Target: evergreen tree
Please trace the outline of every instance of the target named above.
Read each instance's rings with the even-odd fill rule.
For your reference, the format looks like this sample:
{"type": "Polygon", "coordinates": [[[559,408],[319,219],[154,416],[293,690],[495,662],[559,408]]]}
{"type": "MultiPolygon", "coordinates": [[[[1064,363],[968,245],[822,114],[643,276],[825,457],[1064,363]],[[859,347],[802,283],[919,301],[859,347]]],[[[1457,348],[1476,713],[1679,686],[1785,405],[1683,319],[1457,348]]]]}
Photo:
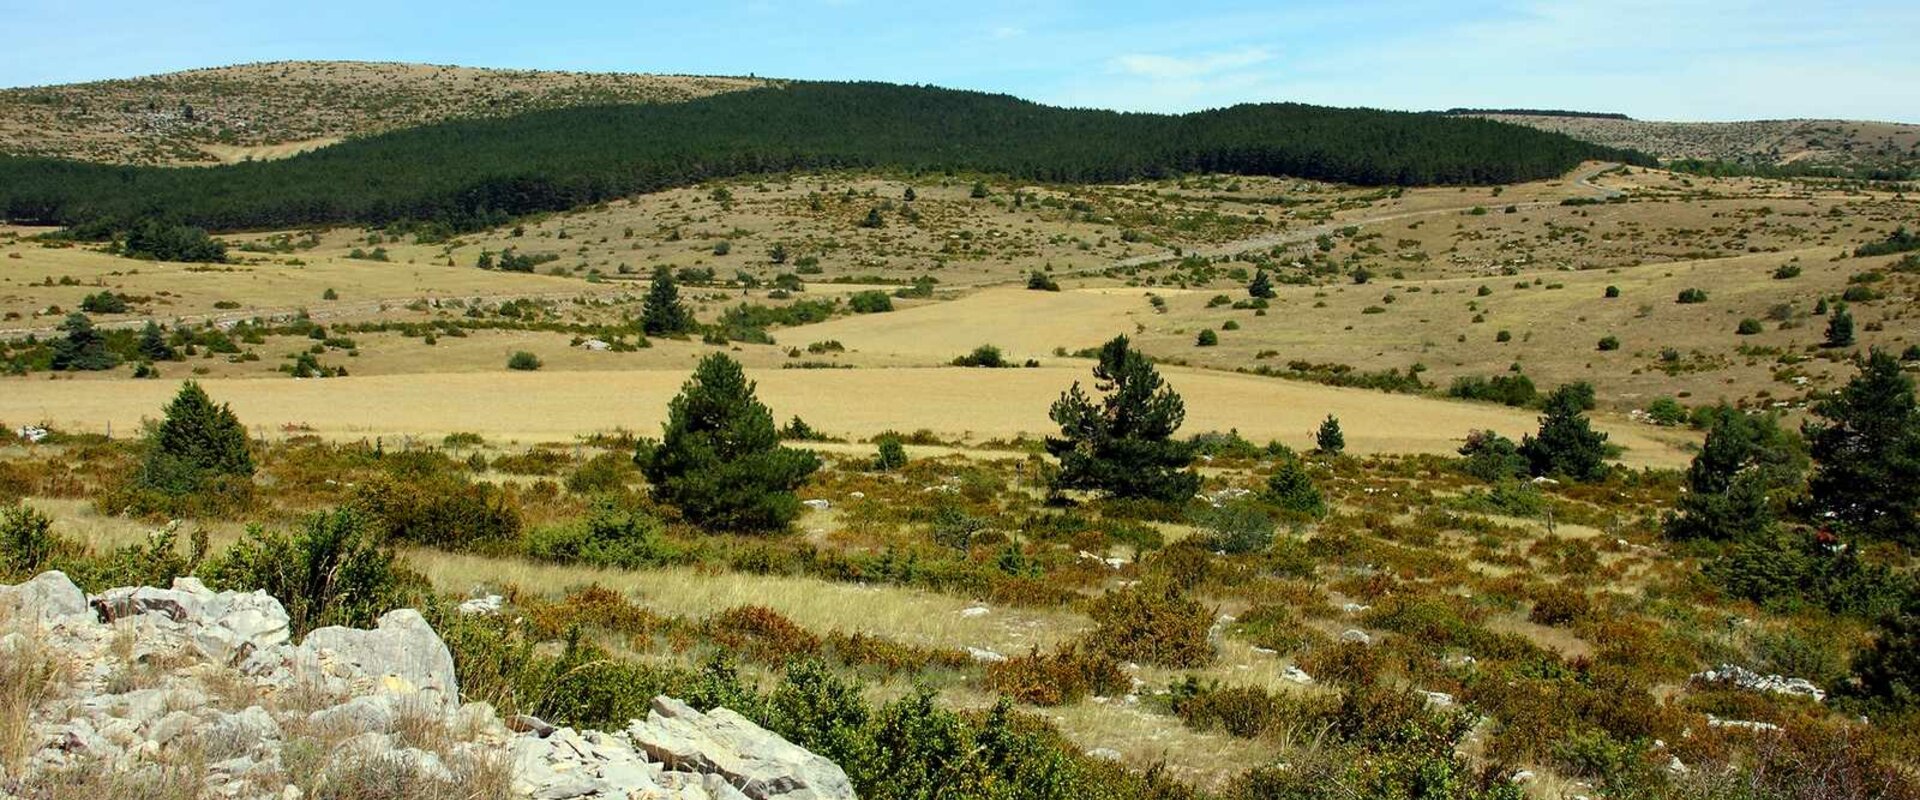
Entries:
{"type": "Polygon", "coordinates": [[[1851,347],[1855,342],[1854,320],[1844,303],[1835,307],[1829,317],[1825,333],[1824,345],[1831,348],[1851,347]]]}
{"type": "Polygon", "coordinates": [[[142,478],[143,485],[173,494],[184,494],[198,490],[207,480],[222,476],[251,476],[254,471],[246,430],[226,404],[216,406],[197,382],[187,381],[166,409],[165,417],[150,437],[142,478]]]}
{"type": "Polygon", "coordinates": [[[1873,538],[1920,544],[1916,521],[1920,504],[1920,420],[1912,379],[1903,373],[1895,356],[1876,347],[1859,365],[1859,373],[1838,393],[1817,403],[1812,410],[1821,420],[1804,426],[1813,459],[1818,465],[1809,485],[1814,512],[1838,522],[1846,531],[1873,538]]]}
{"type": "Polygon", "coordinates": [[[1050,418],[1061,427],[1061,437],[1046,439],[1047,451],[1060,460],[1061,471],[1054,480],[1054,488],[1099,491],[1115,497],[1152,499],[1178,503],[1191,497],[1200,484],[1199,476],[1188,468],[1194,456],[1194,445],[1171,438],[1184,421],[1184,404],[1179,395],[1167,386],[1144,355],[1130,349],[1128,338],[1121,335],[1102,346],[1094,373],[1096,390],[1104,394],[1098,403],[1088,397],[1077,381],[1050,408],[1050,418]]]}
{"type": "Polygon", "coordinates": [[[1606,434],[1594,431],[1584,413],[1591,388],[1583,392],[1578,385],[1566,385],[1556,389],[1547,397],[1538,435],[1524,437],[1519,449],[1521,455],[1527,459],[1531,473],[1536,476],[1558,475],[1585,481],[1599,480],[1606,474],[1605,453],[1606,434]]]}
{"type": "Polygon", "coordinates": [[[661,443],[636,456],[658,499],[677,507],[694,523],[722,530],[761,531],[782,529],[800,513],[800,503],[792,492],[821,465],[813,453],[781,446],[770,410],[755,398],[755,385],[747,380],[739,363],[717,352],[703,359],[678,396],[671,401],[661,443]]]}
{"type": "Polygon", "coordinates": [[[1677,513],[1665,523],[1668,536],[1678,539],[1706,539],[1724,541],[1770,532],[1785,493],[1793,491],[1802,481],[1806,458],[1800,441],[1770,416],[1749,415],[1723,403],[1713,414],[1713,422],[1703,446],[1688,470],[1688,493],[1679,498],[1677,513]]]}
{"type": "Polygon", "coordinates": [[[653,273],[649,290],[643,304],[641,321],[643,332],[648,335],[664,336],[681,334],[692,330],[694,323],[691,313],[680,300],[677,285],[670,271],[664,266],[659,266],[653,273]]]}
{"type": "Polygon", "coordinates": [[[1276,296],[1271,280],[1264,269],[1258,269],[1248,287],[1248,294],[1254,298],[1269,299],[1276,296]]]}
{"type": "Polygon", "coordinates": [[[1879,624],[1876,639],[1872,647],[1858,654],[1852,664],[1852,671],[1858,682],[1857,694],[1890,709],[1901,710],[1920,705],[1920,598],[1909,598],[1902,609],[1885,617],[1879,624]]]}
{"type": "Polygon", "coordinates": [[[177,355],[175,349],[168,343],[160,327],[155,321],[149,320],[143,330],[138,345],[141,355],[148,360],[155,362],[173,360],[177,355]]]}
{"type": "Polygon", "coordinates": [[[1296,458],[1290,456],[1279,460],[1268,480],[1265,500],[1290,514],[1317,518],[1325,515],[1327,509],[1323,495],[1307,472],[1304,464],[1296,458]]]}
{"type": "Polygon", "coordinates": [[[53,340],[51,368],[57,371],[96,371],[110,369],[119,364],[119,359],[107,350],[105,338],[85,314],[73,313],[68,316],[59,327],[65,334],[64,338],[53,340]]]}
{"type": "Polygon", "coordinates": [[[1342,452],[1345,446],[1344,435],[1336,416],[1329,414],[1318,427],[1315,433],[1316,448],[1319,452],[1327,454],[1338,454],[1342,452]]]}
{"type": "Polygon", "coordinates": [[[882,228],[885,224],[885,220],[877,207],[869,210],[867,214],[860,223],[860,227],[873,229],[882,228]]]}

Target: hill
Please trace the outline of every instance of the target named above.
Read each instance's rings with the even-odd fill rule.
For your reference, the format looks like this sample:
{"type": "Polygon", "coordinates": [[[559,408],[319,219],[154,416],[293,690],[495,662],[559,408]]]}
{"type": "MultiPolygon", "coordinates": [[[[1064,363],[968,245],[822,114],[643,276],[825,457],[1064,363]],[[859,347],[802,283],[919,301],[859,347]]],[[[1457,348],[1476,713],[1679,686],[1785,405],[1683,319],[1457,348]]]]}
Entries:
{"type": "Polygon", "coordinates": [[[1561,112],[1456,110],[1448,113],[1468,115],[1551,131],[1609,147],[1632,149],[1653,154],[1664,161],[1681,160],[1723,161],[1761,167],[1830,168],[1844,170],[1911,170],[1920,163],[1920,124],[1891,122],[1815,119],[1714,122],[1643,121],[1618,116],[1561,112]]]}
{"type": "Polygon", "coordinates": [[[715,95],[682,103],[559,109],[504,118],[448,122],[359,139],[284,160],[185,171],[18,158],[0,160],[0,207],[13,221],[70,224],[100,220],[116,225],[157,213],[216,230],[360,222],[431,221],[460,231],[496,224],[514,215],[569,208],[734,175],[848,167],[934,172],[988,172],[1053,183],[1111,182],[1201,172],[1291,176],[1372,185],[1507,183],[1561,174],[1588,158],[1650,163],[1642,156],[1512,125],[1431,115],[1286,104],[1246,105],[1178,116],[1053,108],[1004,95],[873,83],[794,83],[787,86],[715,95]]]}
{"type": "Polygon", "coordinates": [[[765,81],[743,78],[485,69],[435,65],[333,61],[289,61],[228,66],[127,79],[0,90],[0,153],[54,157],[117,164],[195,165],[283,157],[348,138],[454,119],[501,116],[551,108],[618,103],[677,102],[713,94],[766,85],[765,81]]]}

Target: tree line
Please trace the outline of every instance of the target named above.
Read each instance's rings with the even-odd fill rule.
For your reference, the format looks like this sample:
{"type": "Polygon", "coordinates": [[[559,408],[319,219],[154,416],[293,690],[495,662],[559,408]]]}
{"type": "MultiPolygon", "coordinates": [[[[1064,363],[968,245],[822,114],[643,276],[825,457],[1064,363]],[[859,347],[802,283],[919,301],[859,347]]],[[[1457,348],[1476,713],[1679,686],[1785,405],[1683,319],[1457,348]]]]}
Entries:
{"type": "Polygon", "coordinates": [[[533,212],[564,210],[620,197],[737,175],[840,168],[884,168],[928,172],[987,172],[1024,180],[1066,183],[1127,181],[1202,172],[1289,176],[1366,185],[1496,184],[1558,176],[1588,158],[1654,165],[1652,158],[1521,126],[1473,118],[1292,104],[1256,104],[1178,115],[1053,108],[1004,95],[890,84],[803,82],[673,104],[602,106],[545,111],[498,119],[454,121],[359,139],[284,160],[190,169],[104,165],[52,159],[0,157],[0,215],[13,222],[81,226],[105,236],[151,218],[218,231],[414,221],[473,231],[533,212]]]}

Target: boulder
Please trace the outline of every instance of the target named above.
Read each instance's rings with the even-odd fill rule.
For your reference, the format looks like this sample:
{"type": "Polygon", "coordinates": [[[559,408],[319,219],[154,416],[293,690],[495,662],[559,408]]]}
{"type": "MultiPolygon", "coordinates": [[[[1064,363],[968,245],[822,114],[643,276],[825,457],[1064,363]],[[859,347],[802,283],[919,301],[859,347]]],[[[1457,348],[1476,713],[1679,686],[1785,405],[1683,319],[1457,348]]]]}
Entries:
{"type": "Polygon", "coordinates": [[[677,700],[663,696],[654,698],[647,720],[635,720],[625,731],[637,746],[671,770],[719,775],[751,800],[822,800],[857,797],[844,771],[830,761],[793,744],[725,707],[704,714],[677,700]]]}
{"type": "Polygon", "coordinates": [[[32,620],[49,625],[60,623],[74,624],[94,620],[85,594],[63,572],[50,571],[42,573],[23,583],[13,586],[0,586],[0,615],[32,620]]]}
{"type": "Polygon", "coordinates": [[[360,630],[341,627],[328,627],[311,631],[298,649],[320,662],[323,652],[349,664],[364,675],[376,679],[381,689],[390,693],[431,695],[448,712],[458,707],[459,693],[451,653],[432,627],[414,609],[400,609],[384,614],[375,630],[360,630]]]}

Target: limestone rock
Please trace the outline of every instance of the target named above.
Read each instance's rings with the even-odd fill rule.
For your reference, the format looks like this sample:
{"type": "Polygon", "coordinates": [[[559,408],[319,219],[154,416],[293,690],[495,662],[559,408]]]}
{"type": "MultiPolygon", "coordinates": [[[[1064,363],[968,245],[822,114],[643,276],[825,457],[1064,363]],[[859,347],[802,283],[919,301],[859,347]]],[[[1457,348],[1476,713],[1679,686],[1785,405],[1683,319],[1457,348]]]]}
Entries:
{"type": "Polygon", "coordinates": [[[856,797],[844,771],[830,761],[793,744],[724,707],[705,715],[677,700],[663,696],[655,698],[647,720],[634,720],[626,733],[648,755],[663,762],[670,770],[718,774],[752,800],[819,800],[856,797]]]}
{"type": "Polygon", "coordinates": [[[414,609],[398,609],[381,617],[375,630],[359,630],[341,627],[321,628],[308,633],[299,650],[317,656],[323,652],[329,652],[366,675],[378,677],[382,690],[392,693],[433,695],[447,711],[457,707],[459,695],[451,653],[432,627],[414,609]]]}
{"type": "Polygon", "coordinates": [[[42,573],[23,583],[13,586],[0,586],[0,612],[18,619],[32,619],[45,624],[68,623],[83,623],[94,619],[85,594],[61,571],[50,571],[42,573]]]}

